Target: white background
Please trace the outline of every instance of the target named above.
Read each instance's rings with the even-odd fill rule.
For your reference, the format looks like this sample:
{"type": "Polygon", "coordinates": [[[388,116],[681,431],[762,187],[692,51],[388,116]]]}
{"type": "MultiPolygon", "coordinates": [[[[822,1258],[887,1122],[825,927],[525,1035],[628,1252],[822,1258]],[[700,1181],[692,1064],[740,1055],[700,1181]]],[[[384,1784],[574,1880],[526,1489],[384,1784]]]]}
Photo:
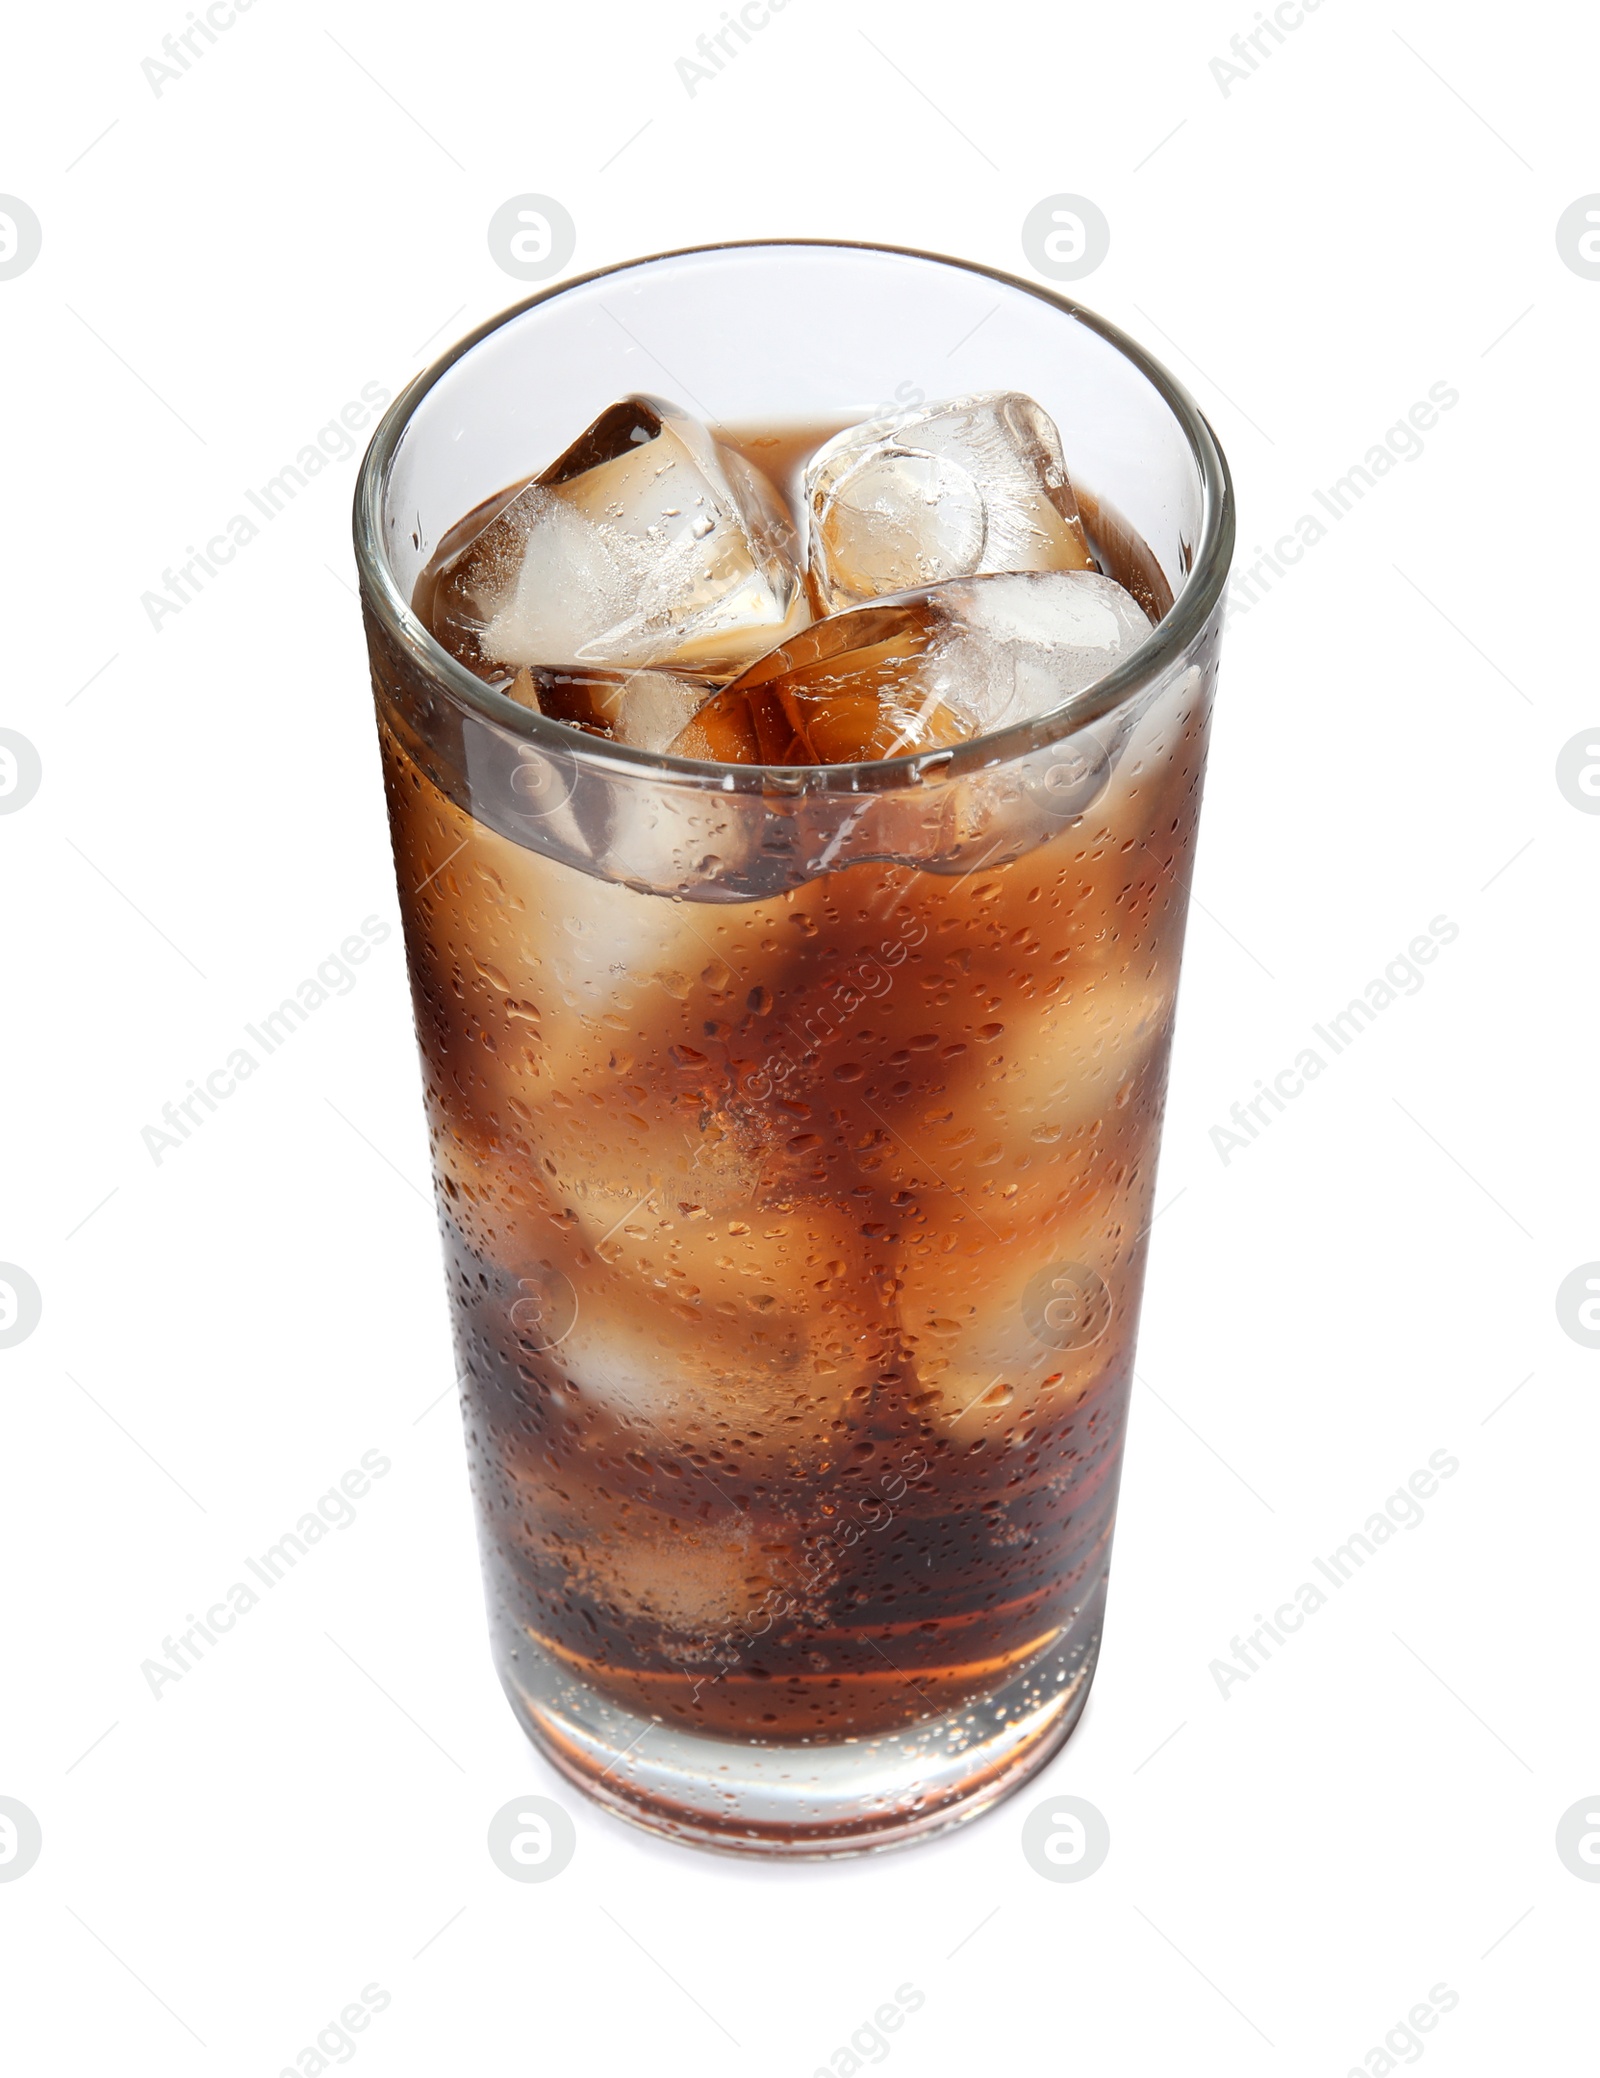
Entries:
{"type": "Polygon", "coordinates": [[[1325,2],[1226,94],[1209,64],[1256,15],[1248,1],[1066,10],[795,0],[691,98],[674,68],[721,6],[256,5],[157,95],[140,69],[187,14],[178,2],[20,11],[9,25],[0,180],[44,225],[38,263],[2,282],[7,670],[0,721],[37,745],[44,784],[0,829],[6,881],[6,1190],[0,1247],[43,1291],[41,1326],[0,1358],[1,1563],[7,1585],[0,1788],[39,1815],[45,1851],[0,1897],[6,2065],[27,2072],[278,2074],[371,1982],[391,2003],[354,2042],[363,2072],[814,2073],[902,1983],[926,1994],[887,2054],[901,2078],[983,2070],[1382,2073],[1384,2033],[1441,1983],[1459,2002],[1419,2043],[1437,2073],[1589,2069],[1583,1989],[1600,1897],[1557,1859],[1557,1819],[1600,1789],[1591,1553],[1599,1355],[1562,1332],[1555,1289],[1600,1248],[1592,1191],[1593,819],[1557,790],[1557,752],[1600,712],[1591,636],[1599,287],[1561,263],[1556,219],[1600,183],[1592,113],[1600,30],[1576,8],[1325,2]],[[1226,639],[1104,1659],[1083,1725],[1044,1778],[957,1837],[862,1863],[762,1868],[661,1845],[593,1811],[525,1748],[488,1664],[399,933],[181,1148],[153,1162],[140,1133],[368,916],[396,917],[347,527],[355,459],[331,467],[185,610],[152,629],[140,598],[372,381],[391,391],[465,329],[528,292],[491,261],[484,227],[508,195],[553,193],[579,227],[573,269],[723,236],[830,234],[929,246],[1026,273],[1019,226],[1042,196],[1086,193],[1111,222],[1110,257],[1072,292],[1132,330],[1194,388],[1236,470],[1242,548],[1276,539],[1438,381],[1461,402],[1226,639]],[[139,1668],[370,1449],[393,1463],[341,1530],[158,1702],[139,1668]],[[1405,997],[1227,1165],[1209,1133],[1439,914],[1460,934],[1405,997]],[[1439,1449],[1460,1472],[1269,1664],[1222,1697],[1209,1667],[1439,1449]],[[1090,1881],[1047,1884],[1022,1860],[1021,1821],[1052,1789],[1091,1799],[1110,1821],[1111,1856],[1090,1881]],[[550,1884],[510,1883],[484,1849],[489,1815],[532,1789],[573,1810],[577,1856],[550,1884]]]}

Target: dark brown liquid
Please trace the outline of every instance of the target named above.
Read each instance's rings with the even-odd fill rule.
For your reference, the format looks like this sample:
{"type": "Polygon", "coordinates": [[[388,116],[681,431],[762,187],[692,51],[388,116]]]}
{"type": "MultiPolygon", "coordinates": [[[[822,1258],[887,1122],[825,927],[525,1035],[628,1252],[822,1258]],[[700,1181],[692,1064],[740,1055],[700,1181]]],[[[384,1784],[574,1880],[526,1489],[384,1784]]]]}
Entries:
{"type": "MultiPolygon", "coordinates": [[[[386,724],[386,767],[473,1457],[497,1627],[510,1662],[535,1644],[637,1712],[754,1741],[839,1741],[909,1724],[984,1693],[1063,1630],[1102,1577],[1111,1528],[1177,960],[1180,899],[1165,861],[1185,854],[1197,804],[1200,728],[1184,719],[1084,819],[1011,863],[957,877],[862,863],[759,901],[684,905],[595,878],[502,837],[437,790],[386,724]],[[1088,1265],[1110,1295],[1107,1317],[1064,1345],[1040,1315],[1060,1265],[1088,1265]]],[[[1079,491],[1085,520],[1110,572],[1160,610],[1171,596],[1153,560],[1107,508],[1079,491]]],[[[720,431],[785,488],[824,428],[720,431]]],[[[513,493],[505,492],[451,530],[435,564],[513,493]]]]}

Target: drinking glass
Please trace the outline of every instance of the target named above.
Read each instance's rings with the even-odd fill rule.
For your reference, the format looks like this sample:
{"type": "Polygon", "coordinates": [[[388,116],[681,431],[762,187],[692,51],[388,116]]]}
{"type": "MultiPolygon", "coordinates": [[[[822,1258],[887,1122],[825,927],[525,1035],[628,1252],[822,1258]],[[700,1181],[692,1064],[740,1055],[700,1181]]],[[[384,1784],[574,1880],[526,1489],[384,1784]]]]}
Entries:
{"type": "Polygon", "coordinates": [[[1233,516],[1225,459],[1185,390],[1115,326],[1044,288],[937,254],[793,240],[670,252],[559,284],[477,330],[411,383],[383,418],[361,470],[355,532],[497,1666],[514,1711],[554,1766],[614,1812],[683,1841],[767,1855],[831,1855],[896,1844],[972,1818],[1040,1768],[1082,1712],[1098,1647],[1233,516]],[[700,763],[578,733],[469,671],[432,639],[412,605],[419,575],[464,515],[545,467],[610,403],[634,392],[664,396],[723,436],[858,420],[954,392],[1023,391],[1055,418],[1091,541],[1158,624],[1100,683],[980,739],[867,764],[775,768],[700,763]]]}

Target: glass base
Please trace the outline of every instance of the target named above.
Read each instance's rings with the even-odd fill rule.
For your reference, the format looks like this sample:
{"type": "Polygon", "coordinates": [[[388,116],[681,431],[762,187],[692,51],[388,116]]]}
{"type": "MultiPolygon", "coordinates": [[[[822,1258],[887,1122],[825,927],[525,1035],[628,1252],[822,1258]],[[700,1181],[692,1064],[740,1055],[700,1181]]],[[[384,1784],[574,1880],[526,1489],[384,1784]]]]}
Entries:
{"type": "Polygon", "coordinates": [[[793,1859],[829,1859],[904,1845],[970,1821],[1024,1784],[1062,1745],[1083,1713],[1098,1653],[1106,1594],[1103,1573],[1056,1638],[994,1690],[957,1709],[896,1732],[828,1745],[782,1744],[715,1738],[636,1714],[608,1699],[527,1636],[519,1637],[515,1660],[499,1669],[506,1692],[530,1739],[561,1773],[614,1814],[666,1838],[726,1852],[793,1859]]]}

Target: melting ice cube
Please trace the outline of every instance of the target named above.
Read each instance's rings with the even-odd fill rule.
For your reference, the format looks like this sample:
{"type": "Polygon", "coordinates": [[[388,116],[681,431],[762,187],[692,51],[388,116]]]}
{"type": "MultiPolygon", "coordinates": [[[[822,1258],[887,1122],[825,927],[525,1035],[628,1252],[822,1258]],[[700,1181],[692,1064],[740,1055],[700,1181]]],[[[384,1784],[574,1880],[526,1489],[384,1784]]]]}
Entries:
{"type": "Polygon", "coordinates": [[[969,575],[1022,571],[1085,570],[1093,567],[1054,421],[1035,401],[1017,392],[991,392],[944,400],[848,428],[819,449],[806,470],[811,579],[823,611],[834,612],[882,595],[969,575]]]}
{"type": "Polygon", "coordinates": [[[941,584],[844,611],[813,624],[774,649],[700,709],[670,748],[675,754],[724,762],[790,765],[867,761],[947,745],[1050,712],[1112,671],[1150,634],[1150,622],[1129,592],[1096,571],[998,573],[941,584]]]}
{"type": "Polygon", "coordinates": [[[430,619],[441,638],[473,665],[666,667],[726,679],[809,619],[791,522],[774,489],[746,459],[715,441],[705,427],[661,399],[635,395],[608,408],[555,463],[513,497],[441,570],[430,619]]]}
{"type": "Polygon", "coordinates": [[[654,670],[621,671],[544,669],[536,671],[526,666],[519,669],[507,690],[513,698],[551,717],[595,735],[652,753],[665,750],[717,689],[717,681],[709,677],[654,670]]]}

